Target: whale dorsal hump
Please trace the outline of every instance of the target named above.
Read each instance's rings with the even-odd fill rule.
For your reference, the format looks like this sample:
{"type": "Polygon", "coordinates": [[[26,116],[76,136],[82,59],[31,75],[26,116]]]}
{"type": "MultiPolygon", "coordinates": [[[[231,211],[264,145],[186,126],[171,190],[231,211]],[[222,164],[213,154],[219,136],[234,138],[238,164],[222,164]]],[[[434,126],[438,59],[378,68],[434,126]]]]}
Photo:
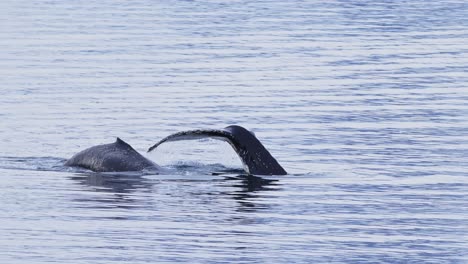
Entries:
{"type": "Polygon", "coordinates": [[[115,143],[117,145],[119,145],[132,148],[130,145],[118,137],[117,136],[115,143]]]}

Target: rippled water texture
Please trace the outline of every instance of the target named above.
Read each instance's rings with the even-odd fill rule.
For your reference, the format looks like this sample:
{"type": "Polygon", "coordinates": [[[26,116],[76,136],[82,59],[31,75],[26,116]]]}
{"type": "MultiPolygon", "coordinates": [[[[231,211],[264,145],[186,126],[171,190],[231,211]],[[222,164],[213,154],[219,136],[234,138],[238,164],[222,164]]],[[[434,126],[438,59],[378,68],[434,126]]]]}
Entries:
{"type": "Polygon", "coordinates": [[[468,3],[464,1],[245,1],[45,1],[3,0],[0,4],[0,202],[0,263],[163,263],[167,262],[220,263],[468,263],[468,234],[468,3]],[[142,152],[168,134],[193,128],[220,128],[233,124],[242,125],[252,130],[290,174],[283,177],[259,177],[242,175],[236,154],[224,142],[200,141],[169,143],[147,156],[164,167],[164,173],[102,174],[62,167],[64,160],[86,147],[114,141],[117,135],[142,152]]]}

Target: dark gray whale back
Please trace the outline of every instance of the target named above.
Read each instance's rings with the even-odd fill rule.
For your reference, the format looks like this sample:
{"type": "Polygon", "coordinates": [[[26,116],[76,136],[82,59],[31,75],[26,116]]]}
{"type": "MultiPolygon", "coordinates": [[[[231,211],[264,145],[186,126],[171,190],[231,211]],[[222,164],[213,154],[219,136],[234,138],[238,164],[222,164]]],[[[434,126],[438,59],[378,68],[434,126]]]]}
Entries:
{"type": "Polygon", "coordinates": [[[93,171],[100,172],[138,171],[145,169],[159,169],[159,166],[147,159],[135,150],[128,144],[119,138],[114,143],[95,146],[88,148],[76,154],[65,163],[66,166],[71,166],[82,167],[93,171]]]}
{"type": "Polygon", "coordinates": [[[256,137],[253,133],[240,126],[233,125],[220,130],[208,129],[184,131],[173,134],[163,139],[151,147],[148,151],[149,152],[153,150],[163,143],[167,142],[185,140],[190,140],[204,138],[211,138],[226,141],[232,146],[240,158],[247,173],[257,175],[285,175],[287,173],[277,161],[256,137]]]}

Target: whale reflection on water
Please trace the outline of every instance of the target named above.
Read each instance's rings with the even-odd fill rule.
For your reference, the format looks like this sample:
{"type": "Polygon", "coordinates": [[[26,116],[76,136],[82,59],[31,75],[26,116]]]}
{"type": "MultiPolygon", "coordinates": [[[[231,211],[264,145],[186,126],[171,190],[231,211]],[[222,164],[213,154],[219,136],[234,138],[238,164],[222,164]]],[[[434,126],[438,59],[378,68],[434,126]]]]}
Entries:
{"type": "Polygon", "coordinates": [[[279,184],[277,179],[268,179],[256,176],[243,174],[223,174],[221,172],[208,176],[196,176],[199,178],[171,175],[170,178],[162,175],[141,175],[114,173],[110,174],[96,173],[82,173],[71,176],[70,179],[79,184],[81,191],[85,190],[73,200],[78,203],[79,207],[97,208],[101,209],[106,208],[123,208],[127,209],[140,208],[150,208],[161,203],[172,203],[197,200],[201,203],[207,203],[228,197],[238,202],[240,206],[239,211],[250,211],[266,206],[253,203],[251,199],[259,196],[261,192],[276,190],[279,184]]]}

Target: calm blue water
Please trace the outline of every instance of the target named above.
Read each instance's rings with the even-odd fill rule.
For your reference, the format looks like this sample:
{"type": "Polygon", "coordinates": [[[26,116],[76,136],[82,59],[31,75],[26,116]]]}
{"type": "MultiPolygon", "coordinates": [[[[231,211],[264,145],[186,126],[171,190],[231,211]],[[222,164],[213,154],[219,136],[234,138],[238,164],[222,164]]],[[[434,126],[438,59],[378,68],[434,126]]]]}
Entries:
{"type": "Polygon", "coordinates": [[[468,263],[468,2],[460,0],[448,1],[246,1],[44,1],[3,0],[0,4],[0,204],[0,263],[378,263],[468,263]],[[236,174],[211,175],[216,171],[242,167],[228,144],[206,140],[166,144],[147,156],[167,169],[161,174],[99,174],[62,167],[63,161],[88,146],[113,142],[118,135],[142,153],[161,138],[184,129],[219,128],[236,123],[252,129],[290,174],[282,177],[255,177],[236,174]]]}

